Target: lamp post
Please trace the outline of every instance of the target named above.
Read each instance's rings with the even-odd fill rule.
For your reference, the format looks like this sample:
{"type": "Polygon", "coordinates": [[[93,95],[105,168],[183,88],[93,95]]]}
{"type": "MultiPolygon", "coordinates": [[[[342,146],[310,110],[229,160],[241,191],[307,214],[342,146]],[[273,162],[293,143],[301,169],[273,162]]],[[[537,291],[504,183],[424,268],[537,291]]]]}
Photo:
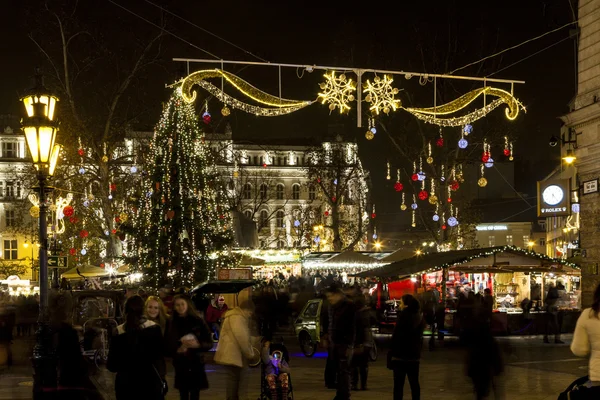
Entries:
{"type": "Polygon", "coordinates": [[[54,174],[60,151],[60,146],[55,143],[58,126],[55,116],[55,109],[58,98],[50,93],[43,85],[42,76],[38,73],[35,77],[35,84],[21,100],[25,107],[27,115],[22,119],[22,127],[36,173],[38,185],[35,189],[39,196],[39,275],[40,297],[37,338],[32,357],[34,372],[34,380],[33,391],[34,399],[43,398],[44,389],[57,386],[57,373],[48,315],[48,299],[49,295],[48,286],[47,212],[46,195],[53,190],[47,183],[47,179],[54,174]]]}

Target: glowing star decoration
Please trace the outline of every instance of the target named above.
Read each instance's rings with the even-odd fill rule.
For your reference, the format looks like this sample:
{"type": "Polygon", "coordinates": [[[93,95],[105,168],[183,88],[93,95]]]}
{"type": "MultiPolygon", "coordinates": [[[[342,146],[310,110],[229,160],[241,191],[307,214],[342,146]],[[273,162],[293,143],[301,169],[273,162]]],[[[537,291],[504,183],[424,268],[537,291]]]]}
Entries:
{"type": "Polygon", "coordinates": [[[320,87],[323,91],[318,94],[318,98],[320,99],[322,104],[328,103],[330,111],[332,111],[338,108],[341,114],[350,109],[349,103],[354,101],[354,93],[356,90],[356,86],[352,79],[348,79],[343,73],[336,77],[335,71],[331,71],[333,72],[324,74],[326,81],[321,83],[320,87]]]}
{"type": "Polygon", "coordinates": [[[378,115],[381,111],[388,115],[390,111],[396,111],[401,105],[401,100],[395,99],[395,95],[398,94],[399,90],[391,85],[394,80],[390,77],[384,74],[383,79],[377,76],[373,80],[373,82],[367,79],[363,92],[365,95],[365,101],[371,104],[370,110],[378,115]]]}
{"type": "Polygon", "coordinates": [[[460,149],[464,149],[467,148],[468,144],[468,141],[466,139],[462,138],[458,141],[458,146],[460,149]]]}
{"type": "Polygon", "coordinates": [[[458,225],[458,220],[454,217],[450,217],[449,219],[448,217],[447,223],[450,227],[454,227],[454,226],[458,225]]]}

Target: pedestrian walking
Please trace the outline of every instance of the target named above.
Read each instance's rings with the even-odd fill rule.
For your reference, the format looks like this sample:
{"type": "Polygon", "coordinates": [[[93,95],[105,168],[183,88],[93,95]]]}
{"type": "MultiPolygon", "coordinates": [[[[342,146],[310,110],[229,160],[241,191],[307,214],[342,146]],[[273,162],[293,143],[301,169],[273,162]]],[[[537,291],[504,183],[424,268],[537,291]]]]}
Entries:
{"type": "Polygon", "coordinates": [[[166,367],[163,356],[163,340],[159,325],[146,319],[144,315],[144,300],[136,295],[129,298],[125,304],[125,323],[118,326],[116,334],[111,340],[107,364],[108,370],[116,373],[115,384],[116,400],[136,398],[158,400],[163,400],[166,393],[166,367]]]}
{"type": "Polygon", "coordinates": [[[251,300],[243,300],[239,307],[234,308],[226,312],[223,318],[223,322],[221,328],[220,337],[214,359],[216,363],[224,365],[228,378],[226,397],[227,400],[239,400],[243,398],[245,391],[245,371],[248,365],[248,360],[254,357],[254,352],[251,343],[250,323],[254,310],[254,305],[251,300]]]}
{"type": "Polygon", "coordinates": [[[494,394],[494,399],[501,399],[498,385],[496,384],[497,378],[503,371],[503,363],[501,351],[499,346],[492,334],[491,327],[485,317],[485,315],[480,313],[476,318],[468,342],[467,372],[473,383],[475,395],[477,400],[487,399],[493,388],[494,394]]]}
{"type": "Polygon", "coordinates": [[[201,317],[188,297],[182,294],[174,296],[174,311],[168,332],[169,336],[168,343],[169,353],[173,358],[173,366],[175,370],[175,388],[179,390],[181,400],[198,400],[200,396],[200,391],[207,389],[209,385],[205,370],[204,358],[202,352],[210,349],[213,344],[209,328],[201,317]]]}
{"type": "Polygon", "coordinates": [[[577,322],[571,346],[571,351],[577,356],[583,357],[590,356],[588,373],[590,381],[581,390],[586,396],[581,399],[596,399],[600,398],[600,303],[600,284],[595,290],[592,306],[583,310],[577,322]]]}
{"type": "Polygon", "coordinates": [[[560,337],[561,331],[558,318],[559,311],[558,308],[558,303],[559,295],[558,290],[555,286],[554,283],[550,283],[548,291],[545,299],[546,311],[546,328],[544,338],[544,343],[549,343],[549,335],[554,334],[555,340],[553,341],[557,344],[564,344],[560,337]]]}
{"type": "Polygon", "coordinates": [[[328,335],[329,345],[329,352],[336,371],[336,400],[347,400],[351,398],[351,364],[355,338],[355,306],[341,290],[335,285],[331,285],[326,291],[327,299],[330,305],[329,310],[329,331],[328,335]]]}
{"type": "Polygon", "coordinates": [[[352,365],[352,390],[358,390],[360,381],[360,390],[367,390],[368,369],[369,357],[373,344],[373,340],[370,322],[370,309],[366,304],[363,296],[359,293],[354,299],[356,310],[356,328],[354,348],[351,365],[352,365]]]}
{"type": "Polygon", "coordinates": [[[400,310],[392,337],[392,348],[388,353],[387,362],[388,368],[393,370],[394,387],[393,392],[393,400],[402,400],[405,380],[407,376],[410,386],[413,400],[420,400],[419,369],[423,338],[424,322],[419,303],[412,295],[406,294],[400,299],[399,306],[400,310]]]}

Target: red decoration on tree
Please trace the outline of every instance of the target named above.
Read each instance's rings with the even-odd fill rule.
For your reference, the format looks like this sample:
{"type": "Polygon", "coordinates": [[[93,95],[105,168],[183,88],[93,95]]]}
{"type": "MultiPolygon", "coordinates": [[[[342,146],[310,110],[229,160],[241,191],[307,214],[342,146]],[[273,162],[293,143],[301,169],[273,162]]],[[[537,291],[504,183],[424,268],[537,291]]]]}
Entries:
{"type": "Polygon", "coordinates": [[[372,213],[371,216],[372,219],[376,218],[376,213],[372,213]]]}
{"type": "Polygon", "coordinates": [[[101,268],[104,268],[105,266],[104,262],[103,264],[102,262],[100,265],[101,268]]]}
{"type": "Polygon", "coordinates": [[[267,168],[267,164],[265,163],[263,163],[263,168],[267,168]]]}
{"type": "Polygon", "coordinates": [[[74,248],[70,248],[69,253],[72,257],[73,256],[76,254],[76,249],[74,248]]]}
{"type": "Polygon", "coordinates": [[[510,156],[510,150],[507,148],[506,147],[503,151],[504,156],[510,156]]]}
{"type": "Polygon", "coordinates": [[[452,202],[452,198],[449,197],[447,200],[448,203],[451,203],[452,202]]]}
{"type": "Polygon", "coordinates": [[[399,182],[397,182],[396,184],[395,182],[394,189],[398,192],[399,192],[403,190],[403,184],[399,182]]]}
{"type": "Polygon", "coordinates": [[[219,216],[220,219],[224,219],[226,217],[222,214],[220,215],[219,216]]]}
{"type": "Polygon", "coordinates": [[[418,173],[417,175],[416,173],[411,176],[412,181],[416,181],[414,182],[418,181],[419,175],[418,177],[418,173]]]}
{"type": "Polygon", "coordinates": [[[447,228],[448,227],[444,224],[443,226],[442,224],[442,230],[446,230],[447,228]]]}
{"type": "Polygon", "coordinates": [[[428,192],[424,190],[421,190],[418,195],[419,199],[422,200],[426,200],[428,197],[428,192]]]}
{"type": "Polygon", "coordinates": [[[79,233],[79,235],[81,238],[85,238],[88,237],[89,233],[89,232],[85,230],[81,230],[79,233]]]}
{"type": "Polygon", "coordinates": [[[335,203],[337,199],[334,195],[332,198],[332,202],[335,203]]]}
{"type": "Polygon", "coordinates": [[[73,216],[74,212],[74,208],[72,206],[68,205],[64,207],[63,212],[64,216],[69,217],[73,216]]]}
{"type": "Polygon", "coordinates": [[[76,224],[79,220],[76,216],[73,216],[69,218],[69,220],[72,224],[76,224]]]}
{"type": "Polygon", "coordinates": [[[202,118],[204,123],[208,125],[211,121],[211,115],[209,113],[205,112],[202,118]]]}
{"type": "Polygon", "coordinates": [[[317,178],[317,183],[321,183],[321,179],[319,178],[317,178]]]}
{"type": "Polygon", "coordinates": [[[458,181],[454,180],[450,182],[450,189],[453,191],[457,191],[459,189],[459,185],[458,181]]]}
{"type": "Polygon", "coordinates": [[[485,163],[489,161],[490,157],[490,153],[488,152],[484,152],[482,156],[482,161],[485,163]]]}
{"type": "Polygon", "coordinates": [[[116,191],[117,189],[117,187],[115,183],[111,183],[110,186],[110,190],[112,191],[116,191]]]}
{"type": "Polygon", "coordinates": [[[441,137],[436,140],[436,145],[439,147],[443,147],[444,145],[444,139],[441,137]]]}
{"type": "Polygon", "coordinates": [[[117,230],[116,229],[112,229],[112,234],[116,234],[117,230]]]}
{"type": "Polygon", "coordinates": [[[83,157],[85,154],[85,153],[84,149],[80,148],[78,151],[79,156],[83,157]]]}
{"type": "Polygon", "coordinates": [[[329,211],[325,211],[324,214],[326,217],[329,216],[329,211]]]}
{"type": "Polygon", "coordinates": [[[115,216],[115,221],[116,223],[120,223],[121,221],[121,219],[118,215],[116,218],[115,216]]]}

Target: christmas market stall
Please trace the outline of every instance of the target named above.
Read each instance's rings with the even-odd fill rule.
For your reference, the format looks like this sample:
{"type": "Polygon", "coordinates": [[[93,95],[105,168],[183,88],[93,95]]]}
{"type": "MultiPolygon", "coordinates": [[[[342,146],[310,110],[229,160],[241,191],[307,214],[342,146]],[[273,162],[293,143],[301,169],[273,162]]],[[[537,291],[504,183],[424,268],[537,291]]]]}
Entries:
{"type": "MultiPolygon", "coordinates": [[[[314,277],[317,281],[331,276],[336,278],[343,283],[353,283],[355,279],[354,275],[390,264],[384,260],[392,252],[357,252],[350,250],[342,252],[317,252],[308,254],[303,258],[302,267],[302,275],[306,277],[314,277]]],[[[315,281],[315,286],[319,283],[315,281]]]]}
{"type": "Polygon", "coordinates": [[[0,288],[6,288],[5,290],[12,296],[28,296],[36,294],[39,294],[39,286],[33,286],[29,279],[20,279],[20,277],[16,275],[11,275],[13,276],[9,276],[4,280],[0,280],[0,288]]]}
{"type": "Polygon", "coordinates": [[[581,308],[581,272],[579,266],[562,259],[554,259],[539,253],[511,246],[496,247],[421,254],[380,267],[359,273],[358,277],[375,278],[388,284],[390,298],[398,298],[407,292],[418,296],[427,291],[432,291],[439,295],[440,303],[445,304],[446,311],[445,328],[450,331],[459,330],[459,322],[456,314],[459,307],[458,301],[461,294],[468,296],[470,292],[483,295],[485,289],[489,289],[494,297],[494,311],[492,319],[492,327],[496,334],[536,334],[545,333],[545,299],[550,289],[558,293],[556,304],[559,310],[559,322],[563,331],[572,332],[581,308]]]}
{"type": "Polygon", "coordinates": [[[241,253],[242,257],[239,266],[251,266],[253,270],[253,278],[259,280],[269,280],[281,275],[286,279],[292,276],[299,276],[301,273],[301,263],[302,251],[295,249],[290,250],[284,249],[271,249],[257,250],[240,250],[235,253],[241,253]]]}

